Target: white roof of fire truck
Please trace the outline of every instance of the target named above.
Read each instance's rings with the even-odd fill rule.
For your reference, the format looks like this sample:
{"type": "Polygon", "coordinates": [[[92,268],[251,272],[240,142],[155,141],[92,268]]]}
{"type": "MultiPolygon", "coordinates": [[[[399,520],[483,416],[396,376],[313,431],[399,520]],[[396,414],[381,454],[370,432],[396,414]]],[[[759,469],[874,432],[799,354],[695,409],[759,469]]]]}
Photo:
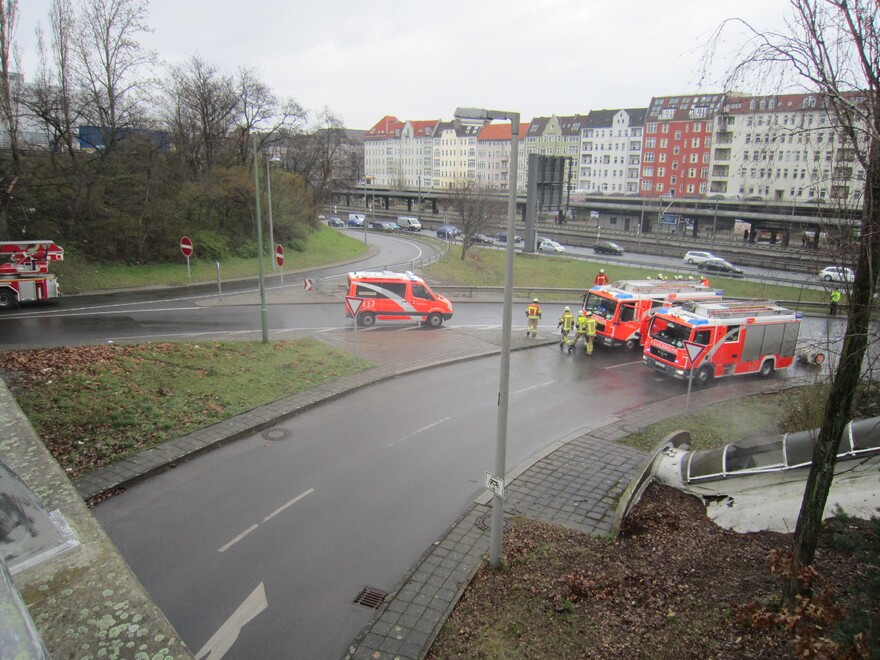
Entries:
{"type": "Polygon", "coordinates": [[[771,301],[759,301],[728,300],[716,302],[688,301],[680,306],[658,310],[657,313],[673,316],[692,325],[722,325],[754,323],[758,319],[776,321],[801,320],[802,313],[782,307],[771,301]]]}
{"type": "Polygon", "coordinates": [[[402,273],[390,271],[380,271],[376,272],[370,271],[361,271],[359,272],[352,272],[348,273],[349,280],[379,279],[405,281],[410,281],[424,284],[423,278],[409,271],[402,273]]]}
{"type": "Polygon", "coordinates": [[[58,261],[63,260],[63,249],[50,240],[25,240],[21,241],[0,241],[0,255],[28,256],[41,258],[50,261],[58,261]]]}
{"type": "Polygon", "coordinates": [[[724,295],[722,290],[712,289],[701,284],[697,281],[628,280],[619,280],[610,285],[595,285],[590,290],[594,292],[603,292],[616,299],[646,299],[673,300],[677,298],[688,299],[719,299],[724,295]]]}

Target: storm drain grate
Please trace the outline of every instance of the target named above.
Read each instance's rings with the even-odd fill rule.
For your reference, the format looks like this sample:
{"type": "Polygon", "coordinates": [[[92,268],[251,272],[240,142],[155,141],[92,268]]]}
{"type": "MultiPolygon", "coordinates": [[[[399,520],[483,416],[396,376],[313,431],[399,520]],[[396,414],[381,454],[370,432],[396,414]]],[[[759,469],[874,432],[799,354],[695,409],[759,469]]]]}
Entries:
{"type": "MultiPolygon", "coordinates": [[[[491,531],[491,522],[492,514],[488,513],[477,518],[475,522],[476,526],[485,531],[491,531]]],[[[502,517],[502,532],[508,531],[511,525],[510,518],[506,517],[502,517]]]]}
{"type": "Polygon", "coordinates": [[[278,427],[265,430],[261,433],[261,437],[267,440],[274,441],[286,440],[291,434],[290,430],[278,427]]]}
{"type": "Polygon", "coordinates": [[[352,602],[359,604],[375,609],[378,609],[389,593],[373,587],[365,587],[352,602]]]}

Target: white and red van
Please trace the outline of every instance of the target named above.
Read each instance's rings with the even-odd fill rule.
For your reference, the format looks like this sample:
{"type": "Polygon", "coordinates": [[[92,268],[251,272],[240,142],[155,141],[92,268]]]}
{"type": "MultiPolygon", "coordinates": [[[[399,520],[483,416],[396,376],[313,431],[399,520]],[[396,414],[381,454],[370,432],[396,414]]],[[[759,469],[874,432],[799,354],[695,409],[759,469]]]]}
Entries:
{"type": "Polygon", "coordinates": [[[356,313],[352,314],[352,304],[346,300],[346,315],[349,319],[356,314],[358,326],[372,327],[377,320],[415,320],[432,328],[439,328],[444,321],[451,320],[453,313],[453,305],[447,298],[432,291],[422,278],[410,272],[400,273],[388,271],[381,272],[352,272],[348,274],[347,298],[355,299],[356,313]]]}

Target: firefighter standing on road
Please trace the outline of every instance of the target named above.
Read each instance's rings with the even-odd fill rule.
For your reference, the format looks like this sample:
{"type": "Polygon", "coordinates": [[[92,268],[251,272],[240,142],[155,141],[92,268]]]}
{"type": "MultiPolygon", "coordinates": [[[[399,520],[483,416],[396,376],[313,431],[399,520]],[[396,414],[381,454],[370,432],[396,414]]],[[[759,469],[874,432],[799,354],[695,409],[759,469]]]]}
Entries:
{"type": "Polygon", "coordinates": [[[836,316],[839,303],[841,299],[841,294],[839,289],[836,289],[830,293],[830,304],[829,315],[836,316]]]}
{"type": "Polygon", "coordinates": [[[538,298],[534,298],[532,302],[526,307],[526,315],[528,320],[526,337],[527,336],[537,337],[537,330],[538,322],[542,317],[542,311],[539,303],[538,298]]]}
{"type": "Polygon", "coordinates": [[[568,350],[571,354],[575,349],[579,339],[583,339],[586,352],[587,313],[586,310],[581,310],[576,320],[575,330],[576,330],[574,339],[568,350]]]}
{"type": "Polygon", "coordinates": [[[597,330],[597,323],[595,318],[589,310],[586,310],[585,332],[586,330],[585,339],[585,348],[587,355],[591,355],[593,351],[593,345],[597,330]]]}
{"type": "Polygon", "coordinates": [[[561,351],[566,346],[571,344],[571,340],[569,340],[569,335],[574,328],[575,322],[575,318],[571,311],[569,306],[566,306],[562,315],[559,320],[557,327],[561,329],[561,335],[562,335],[559,346],[561,351]]]}
{"type": "Polygon", "coordinates": [[[607,285],[609,282],[609,278],[605,273],[604,269],[600,269],[599,273],[595,276],[594,281],[594,285],[607,285]]]}

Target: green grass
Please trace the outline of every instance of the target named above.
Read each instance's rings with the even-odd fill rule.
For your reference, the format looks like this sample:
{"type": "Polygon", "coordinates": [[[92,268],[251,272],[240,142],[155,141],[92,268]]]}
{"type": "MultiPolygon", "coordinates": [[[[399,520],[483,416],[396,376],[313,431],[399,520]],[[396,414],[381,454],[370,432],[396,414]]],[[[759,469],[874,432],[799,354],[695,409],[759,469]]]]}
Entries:
{"type": "MultiPolygon", "coordinates": [[[[573,289],[588,289],[599,269],[603,268],[612,280],[655,278],[659,270],[638,267],[622,266],[615,264],[594,263],[563,256],[524,255],[517,253],[514,264],[514,287],[530,287],[573,289]]],[[[468,251],[466,259],[462,262],[460,246],[452,248],[446,257],[425,269],[425,274],[432,282],[478,286],[499,286],[504,282],[505,262],[505,252],[501,250],[472,249],[468,251]]],[[[723,289],[726,297],[765,298],[775,300],[826,302],[827,294],[823,291],[804,287],[784,286],[769,283],[746,281],[735,278],[711,276],[711,287],[723,289]]]]}
{"type": "MultiPolygon", "coordinates": [[[[193,278],[188,278],[185,258],[181,255],[178,263],[168,263],[137,265],[90,263],[77,258],[75,252],[68,252],[63,263],[53,264],[51,271],[57,274],[63,294],[71,294],[105,290],[157,286],[175,286],[196,283],[217,281],[216,262],[190,258],[190,269],[193,278]]],[[[336,230],[320,225],[318,229],[310,235],[301,253],[286,247],[284,269],[288,272],[351,259],[363,255],[367,249],[363,242],[336,230]]],[[[223,280],[257,276],[260,264],[256,258],[229,257],[220,261],[220,273],[223,280]]],[[[273,257],[266,255],[263,260],[265,273],[271,273],[273,257]]]]}
{"type": "Polygon", "coordinates": [[[357,373],[373,366],[310,338],[266,344],[249,342],[163,343],[129,346],[105,346],[4,352],[0,354],[0,369],[20,374],[22,365],[40,366],[38,373],[50,374],[35,380],[14,376],[16,400],[59,463],[74,476],[160,443],[287,396],[357,373]]]}

